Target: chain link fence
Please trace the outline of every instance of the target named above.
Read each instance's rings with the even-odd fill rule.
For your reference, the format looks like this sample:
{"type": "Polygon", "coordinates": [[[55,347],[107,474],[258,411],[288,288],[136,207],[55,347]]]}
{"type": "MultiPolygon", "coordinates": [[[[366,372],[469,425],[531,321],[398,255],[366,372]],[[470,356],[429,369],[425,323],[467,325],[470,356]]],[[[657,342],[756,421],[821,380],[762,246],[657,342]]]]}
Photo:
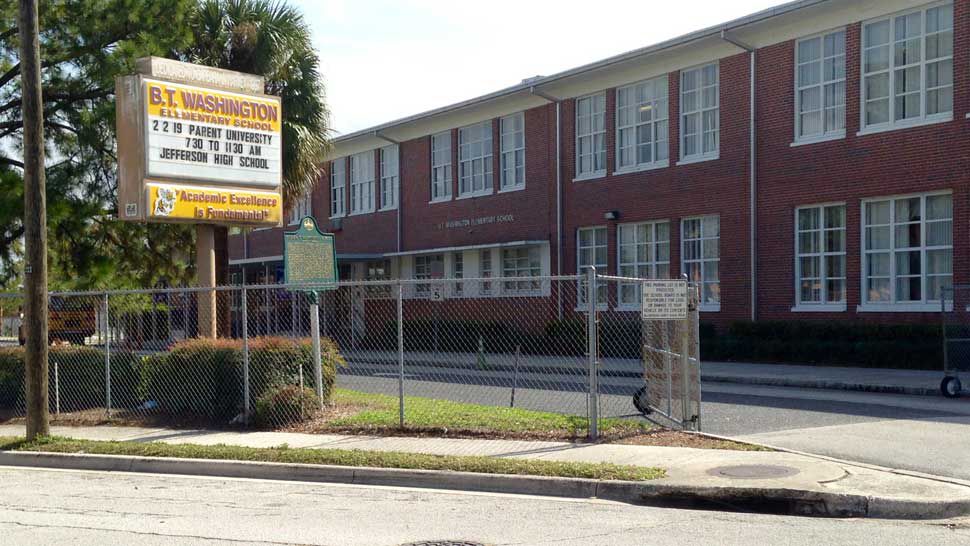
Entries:
{"type": "MultiPolygon", "coordinates": [[[[344,282],[315,293],[304,287],[278,285],[52,294],[50,300],[50,406],[58,421],[70,423],[130,422],[169,426],[220,427],[243,425],[273,428],[339,421],[341,410],[330,403],[338,386],[353,406],[391,400],[400,408],[398,425],[416,429],[433,426],[436,413],[469,406],[519,408],[581,417],[595,438],[599,419],[649,417],[675,427],[698,428],[700,399],[696,311],[689,322],[641,321],[637,301],[640,280],[591,275],[584,276],[344,282]],[[320,357],[314,357],[313,329],[320,333],[320,357]],[[214,329],[218,339],[200,339],[214,329]]],[[[0,419],[24,415],[23,352],[8,341],[0,350],[0,419]]],[[[17,295],[0,293],[0,302],[15,306],[17,295]]]]}
{"type": "Polygon", "coordinates": [[[943,351],[943,378],[941,382],[941,391],[944,396],[954,398],[962,394],[964,387],[961,382],[966,378],[961,376],[970,372],[970,285],[955,285],[942,288],[941,308],[943,351]]]}

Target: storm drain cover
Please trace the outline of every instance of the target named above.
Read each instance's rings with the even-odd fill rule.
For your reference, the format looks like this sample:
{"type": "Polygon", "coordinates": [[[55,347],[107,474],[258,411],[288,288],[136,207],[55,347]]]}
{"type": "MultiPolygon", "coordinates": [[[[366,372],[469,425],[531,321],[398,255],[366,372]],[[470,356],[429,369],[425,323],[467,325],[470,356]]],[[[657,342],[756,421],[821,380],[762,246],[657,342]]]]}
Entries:
{"type": "Polygon", "coordinates": [[[431,541],[423,541],[404,544],[401,546],[487,546],[481,543],[458,540],[433,540],[431,541]]]}
{"type": "Polygon", "coordinates": [[[797,468],[784,466],[768,465],[737,465],[733,466],[725,466],[713,468],[707,472],[710,475],[729,478],[742,479],[766,479],[787,477],[796,475],[800,472],[797,468]]]}

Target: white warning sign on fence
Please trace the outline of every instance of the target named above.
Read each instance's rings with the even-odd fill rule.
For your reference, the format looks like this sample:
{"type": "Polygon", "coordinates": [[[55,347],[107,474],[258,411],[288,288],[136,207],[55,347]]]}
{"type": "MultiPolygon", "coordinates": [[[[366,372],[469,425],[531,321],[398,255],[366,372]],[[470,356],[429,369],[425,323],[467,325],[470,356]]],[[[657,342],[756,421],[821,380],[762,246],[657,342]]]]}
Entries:
{"type": "Polygon", "coordinates": [[[642,320],[683,320],[687,318],[688,308],[688,289],[687,282],[682,280],[652,280],[642,282],[642,320]]]}

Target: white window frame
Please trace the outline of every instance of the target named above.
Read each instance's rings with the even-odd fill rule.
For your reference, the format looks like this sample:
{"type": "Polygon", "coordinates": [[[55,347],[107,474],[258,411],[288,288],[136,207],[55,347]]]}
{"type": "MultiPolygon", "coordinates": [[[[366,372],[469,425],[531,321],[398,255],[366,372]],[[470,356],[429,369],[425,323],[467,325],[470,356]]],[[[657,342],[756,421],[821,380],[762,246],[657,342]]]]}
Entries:
{"type": "Polygon", "coordinates": [[[607,149],[605,116],[606,112],[606,92],[600,92],[580,97],[575,100],[575,180],[583,180],[601,177],[605,176],[607,167],[606,154],[607,149]],[[585,139],[589,140],[591,153],[581,155],[582,143],[585,139]],[[581,116],[581,105],[585,101],[589,101],[589,116],[581,116]],[[589,117],[589,132],[581,132],[581,125],[583,117],[589,117]],[[590,170],[582,170],[583,158],[588,156],[590,161],[590,170]],[[594,109],[602,103],[602,110],[598,112],[594,109]]]}
{"type": "MultiPolygon", "coordinates": [[[[953,119],[955,85],[953,77],[954,71],[953,52],[948,56],[940,57],[928,62],[926,58],[926,11],[949,5],[953,10],[953,1],[943,1],[864,21],[862,25],[860,51],[860,128],[859,135],[949,121],[953,119]],[[920,12],[921,27],[919,36],[920,50],[920,60],[901,66],[906,67],[920,66],[920,116],[896,121],[896,71],[900,69],[896,64],[895,51],[897,18],[920,12]],[[949,60],[951,67],[949,86],[938,86],[939,90],[948,87],[951,91],[950,111],[927,115],[927,64],[945,62],[949,60]],[[874,77],[882,74],[888,75],[888,121],[879,123],[867,124],[867,102],[870,102],[867,93],[867,77],[874,77]],[[868,50],[888,46],[888,68],[866,73],[866,54],[868,50]],[[871,26],[883,22],[889,22],[889,43],[872,47],[867,46],[868,33],[871,26]]],[[[950,33],[955,32],[956,23],[954,14],[950,33]]]]}
{"type": "Polygon", "coordinates": [[[399,185],[400,178],[399,145],[389,145],[380,149],[381,204],[380,211],[394,210],[398,207],[399,185]]]}
{"type": "Polygon", "coordinates": [[[521,278],[526,280],[516,281],[503,281],[502,291],[504,295],[513,296],[533,296],[542,294],[542,263],[543,259],[542,248],[537,246],[501,248],[500,254],[502,277],[507,278],[521,278]],[[525,267],[520,267],[519,261],[523,258],[517,255],[513,258],[515,262],[512,269],[507,268],[507,253],[513,252],[517,254],[525,250],[527,263],[525,267]],[[538,265],[533,267],[533,258],[538,265]],[[524,271],[529,274],[521,275],[524,271]],[[522,288],[523,284],[527,288],[522,288]]]}
{"type": "MultiPolygon", "coordinates": [[[[443,273],[445,265],[445,254],[435,253],[437,254],[426,254],[414,256],[413,261],[413,280],[419,280],[430,281],[436,279],[434,269],[434,263],[441,263],[443,273]],[[427,271],[418,271],[422,267],[426,267],[427,271]],[[420,264],[426,260],[427,264],[420,264]]],[[[430,297],[432,292],[432,287],[437,283],[428,282],[414,284],[414,294],[418,297],[430,297]]],[[[442,283],[439,289],[444,287],[442,283]]]]}
{"type": "Polygon", "coordinates": [[[296,200],[296,202],[289,212],[289,218],[288,225],[292,226],[299,224],[304,217],[312,216],[312,193],[307,193],[296,200]]]}
{"type": "MultiPolygon", "coordinates": [[[[951,250],[951,262],[950,287],[953,282],[953,230],[955,226],[953,192],[947,190],[930,192],[870,198],[862,200],[860,220],[861,230],[861,249],[862,255],[860,275],[861,303],[856,310],[860,312],[941,312],[941,301],[928,299],[928,266],[927,252],[935,250],[951,250]],[[896,252],[907,251],[920,251],[921,267],[920,276],[922,300],[917,302],[905,301],[897,301],[896,286],[897,275],[896,252]],[[949,195],[951,199],[951,215],[949,221],[951,226],[950,245],[927,246],[927,232],[926,203],[927,197],[949,195]],[[902,250],[896,248],[895,230],[897,226],[895,201],[920,198],[921,213],[920,218],[920,243],[918,247],[912,246],[902,250]],[[889,248],[869,250],[866,243],[867,235],[866,208],[868,204],[889,201],[889,248]],[[870,254],[889,253],[889,286],[890,302],[869,301],[867,286],[869,278],[868,271],[870,254]]],[[[946,310],[952,310],[952,302],[948,302],[946,310]]],[[[947,221],[937,219],[929,222],[947,221]]],[[[881,227],[886,224],[876,224],[881,227]]]]}
{"type": "Polygon", "coordinates": [[[450,130],[431,135],[431,170],[430,191],[431,203],[450,201],[452,197],[452,176],[451,131],[450,130]]]}
{"type": "MultiPolygon", "coordinates": [[[[491,279],[493,276],[493,248],[487,248],[479,250],[479,276],[483,279],[491,279]]],[[[488,281],[482,280],[479,290],[481,295],[485,296],[489,296],[493,294],[494,290],[492,281],[488,281]]]]}
{"type": "Polygon", "coordinates": [[[679,122],[680,138],[679,146],[680,150],[680,160],[678,164],[686,164],[703,161],[719,159],[720,137],[720,78],[719,61],[714,61],[680,71],[680,98],[679,102],[680,116],[679,122]],[[687,154],[686,147],[686,142],[689,135],[686,132],[686,119],[690,116],[698,116],[698,151],[692,154],[687,154]],[[685,95],[691,92],[697,92],[696,108],[691,110],[685,110],[685,95]],[[692,90],[686,90],[684,83],[688,74],[697,72],[698,86],[692,90]],[[714,67],[715,81],[713,85],[703,85],[704,70],[709,67],[714,67]],[[703,103],[704,90],[714,88],[714,105],[705,107],[703,103]],[[714,130],[704,131],[704,122],[705,114],[714,112],[714,130]],[[714,133],[714,150],[704,151],[705,133],[714,133]]]}
{"type": "Polygon", "coordinates": [[[346,158],[341,158],[331,162],[330,204],[330,218],[338,218],[346,216],[346,184],[347,180],[346,173],[346,158]]]}
{"type": "Polygon", "coordinates": [[[682,218],[680,223],[681,231],[681,246],[680,250],[681,266],[681,272],[689,275],[687,264],[692,263],[699,263],[701,268],[701,276],[699,281],[688,277],[688,281],[695,284],[699,284],[701,302],[699,307],[701,311],[710,312],[720,312],[721,289],[720,244],[720,216],[715,214],[682,218]],[[693,241],[700,241],[701,258],[686,259],[686,244],[693,241]],[[703,254],[704,241],[717,240],[718,258],[705,258],[703,254]],[[700,222],[700,237],[687,239],[686,234],[686,222],[695,220],[700,222]],[[704,221],[708,218],[715,218],[718,222],[718,236],[712,236],[704,232],[704,221]],[[714,284],[718,284],[718,301],[707,301],[703,284],[714,284]],[[711,262],[717,262],[718,274],[716,281],[705,281],[707,266],[711,262]]]}
{"type": "Polygon", "coordinates": [[[500,142],[500,192],[514,191],[524,189],[526,184],[525,156],[526,152],[524,113],[520,112],[508,116],[502,117],[499,122],[500,142]]]}
{"type": "Polygon", "coordinates": [[[464,198],[488,195],[493,194],[493,149],[492,124],[491,119],[459,128],[458,132],[459,150],[459,175],[458,198],[464,198]]]}
{"type": "MultiPolygon", "coordinates": [[[[617,275],[621,277],[660,279],[670,278],[670,250],[671,228],[669,219],[650,221],[619,224],[616,229],[617,245],[616,253],[617,275]],[[636,230],[642,226],[647,226],[651,234],[651,240],[641,242],[637,239],[633,243],[623,244],[623,230],[628,229],[636,230]],[[637,247],[642,245],[647,246],[647,261],[642,261],[624,262],[622,256],[624,247],[633,246],[635,255],[637,247]],[[667,244],[667,253],[666,260],[661,260],[659,250],[662,244],[667,244]],[[666,239],[661,240],[658,235],[660,227],[665,225],[667,229],[666,239]],[[637,273],[633,275],[624,274],[624,267],[634,267],[637,273]],[[640,270],[646,268],[648,272],[645,276],[640,274],[640,270]],[[666,275],[660,272],[660,267],[666,267],[666,275]]],[[[641,283],[620,283],[617,295],[617,308],[623,310],[639,310],[641,306],[641,283]],[[624,301],[624,286],[629,286],[635,284],[635,296],[634,301],[624,301]]]]}
{"type": "MultiPolygon", "coordinates": [[[[587,267],[593,265],[596,269],[598,275],[606,275],[607,271],[609,258],[608,247],[608,228],[604,225],[583,227],[576,230],[576,271],[580,278],[577,284],[577,309],[586,309],[588,305],[586,298],[588,288],[585,279],[587,267]],[[582,236],[584,232],[591,232],[593,238],[591,245],[583,245],[582,236]],[[591,251],[594,264],[584,264],[583,255],[585,250],[591,251]],[[601,263],[596,257],[598,248],[603,250],[603,259],[601,263]],[[602,233],[603,241],[600,245],[596,239],[598,233],[602,233]]],[[[608,282],[599,282],[596,286],[597,308],[608,308],[608,282]]]]}
{"type": "Polygon", "coordinates": [[[375,158],[374,149],[350,156],[350,189],[351,203],[350,216],[371,213],[375,211],[375,197],[374,192],[375,181],[374,164],[375,158]]]}
{"type": "Polygon", "coordinates": [[[845,202],[834,202],[796,207],[794,213],[794,288],[795,292],[793,312],[811,311],[828,312],[845,312],[846,306],[848,285],[847,264],[847,208],[845,202]],[[801,258],[818,258],[820,262],[819,277],[821,281],[821,301],[802,301],[801,285],[802,279],[801,258]],[[819,215],[820,223],[818,229],[802,230],[799,221],[800,213],[806,210],[816,210],[819,215]],[[801,252],[800,235],[806,232],[817,233],[819,238],[817,252],[801,252]],[[840,228],[830,228],[826,226],[825,210],[841,206],[842,210],[843,226],[840,228]],[[843,298],[839,301],[828,301],[828,287],[829,279],[840,279],[843,283],[843,298]],[[827,239],[825,234],[837,231],[842,231],[842,251],[830,251],[825,247],[827,239]],[[831,277],[827,275],[829,258],[841,257],[843,261],[843,277],[831,277]]]}
{"type": "Polygon", "coordinates": [[[621,87],[616,90],[616,106],[615,110],[616,128],[615,174],[661,168],[669,166],[669,77],[665,75],[621,87]],[[640,162],[639,148],[647,144],[651,150],[651,161],[640,162]],[[633,110],[631,123],[624,124],[621,113],[625,108],[633,110]],[[625,165],[622,160],[624,151],[630,149],[633,156],[633,162],[625,165]],[[650,140],[646,143],[640,143],[641,127],[650,132],[650,140]],[[629,146],[624,145],[623,132],[628,131],[632,133],[632,142],[629,146]],[[621,104],[621,96],[628,94],[632,97],[629,105],[621,104]],[[650,119],[644,122],[640,119],[641,112],[649,112],[650,119]],[[652,90],[653,94],[650,98],[646,97],[646,90],[652,90]]]}
{"type": "Polygon", "coordinates": [[[847,84],[846,30],[842,27],[799,39],[796,43],[794,80],[795,100],[794,114],[795,118],[795,128],[794,143],[804,144],[844,138],[846,133],[846,88],[847,84]],[[802,93],[816,88],[819,95],[819,107],[817,111],[820,116],[821,132],[802,135],[802,115],[808,112],[802,112],[802,93]],[[800,50],[802,45],[815,40],[819,41],[819,58],[804,63],[800,62],[800,50]],[[819,65],[819,79],[817,83],[803,85],[801,79],[801,66],[815,63],[819,65]],[[841,36],[842,44],[842,54],[826,55],[825,47],[827,38],[841,36]],[[827,63],[838,63],[840,56],[842,64],[842,76],[829,79],[825,69],[827,63]],[[841,127],[829,128],[827,112],[841,109],[841,127]],[[842,86],[841,96],[836,92],[833,104],[827,103],[826,88],[842,86]]]}

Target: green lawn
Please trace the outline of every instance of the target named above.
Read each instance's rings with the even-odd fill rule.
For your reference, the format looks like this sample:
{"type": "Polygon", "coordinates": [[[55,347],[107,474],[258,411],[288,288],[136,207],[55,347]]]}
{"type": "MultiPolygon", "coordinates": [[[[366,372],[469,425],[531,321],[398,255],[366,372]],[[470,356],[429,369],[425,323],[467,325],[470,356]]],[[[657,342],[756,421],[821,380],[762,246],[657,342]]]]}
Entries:
{"type": "MultiPolygon", "coordinates": [[[[408,428],[419,429],[445,429],[456,432],[493,432],[503,434],[554,436],[565,438],[581,438],[587,435],[587,421],[586,417],[512,408],[481,405],[418,397],[405,397],[405,421],[408,428]]],[[[361,393],[343,389],[335,389],[333,401],[337,407],[356,407],[359,411],[327,421],[327,426],[337,430],[360,429],[386,429],[397,428],[399,424],[398,399],[387,395],[361,393]]],[[[655,426],[643,420],[621,419],[602,419],[599,423],[600,434],[607,437],[626,436],[638,434],[653,430],[655,426]]]]}
{"type": "Polygon", "coordinates": [[[210,446],[179,444],[91,441],[52,437],[29,443],[22,438],[0,437],[0,451],[36,451],[60,453],[73,453],[250,461],[312,464],[363,467],[456,471],[492,474],[526,475],[613,480],[642,481],[665,477],[664,469],[602,463],[578,463],[472,456],[442,456],[393,452],[323,449],[293,449],[283,446],[272,448],[254,448],[222,445],[210,446]]]}

